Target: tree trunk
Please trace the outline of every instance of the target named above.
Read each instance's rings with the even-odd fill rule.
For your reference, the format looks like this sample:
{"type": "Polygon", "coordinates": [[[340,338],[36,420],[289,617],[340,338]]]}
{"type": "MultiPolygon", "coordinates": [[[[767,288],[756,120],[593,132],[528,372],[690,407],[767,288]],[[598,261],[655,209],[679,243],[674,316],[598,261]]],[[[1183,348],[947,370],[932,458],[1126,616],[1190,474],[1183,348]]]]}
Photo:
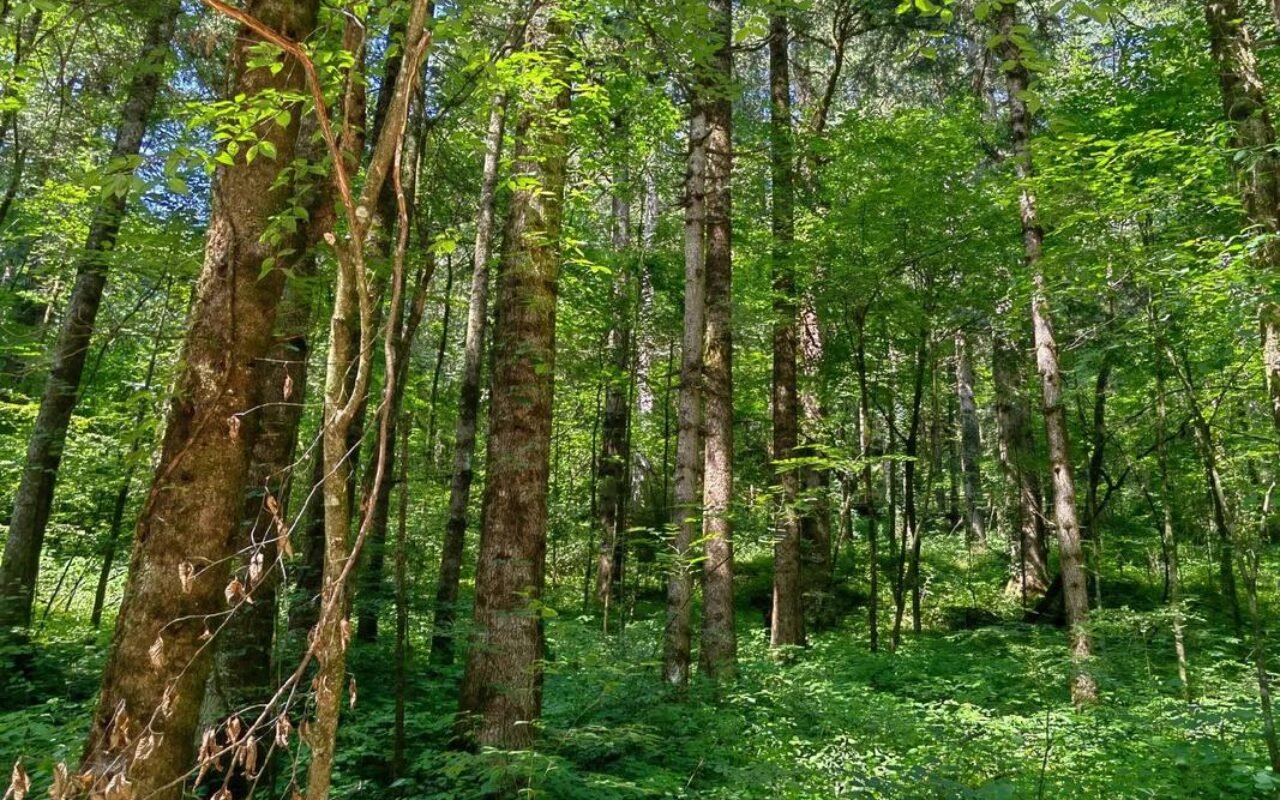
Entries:
{"type": "Polygon", "coordinates": [[[873,445],[871,426],[872,420],[866,358],[866,308],[862,307],[857,315],[857,342],[856,359],[859,393],[859,433],[860,455],[862,461],[863,513],[867,520],[868,530],[868,559],[869,591],[868,602],[869,646],[872,653],[878,650],[879,559],[878,548],[876,499],[871,460],[873,445]]]}
{"type": "Polygon", "coordinates": [[[608,360],[599,456],[597,470],[599,489],[597,510],[601,536],[596,574],[596,601],[605,610],[606,628],[609,608],[616,597],[621,574],[617,567],[620,563],[626,527],[627,473],[627,434],[629,423],[629,377],[631,358],[630,263],[630,179],[627,165],[628,127],[620,113],[614,120],[615,147],[618,151],[615,156],[612,196],[612,245],[617,264],[612,287],[611,308],[614,314],[605,345],[608,360]]]}
{"type": "MultiPolygon", "coordinates": [[[[181,795],[184,774],[193,769],[197,719],[210,663],[205,632],[225,606],[224,592],[237,594],[226,582],[244,502],[244,488],[257,426],[263,359],[269,351],[276,309],[286,279],[283,269],[262,270],[262,262],[277,249],[262,240],[271,218],[285,207],[290,190],[278,177],[293,158],[297,121],[287,126],[269,125],[261,132],[275,147],[278,158],[234,163],[217,173],[214,205],[205,254],[155,480],[139,522],[128,581],[82,766],[99,792],[128,780],[135,795],[167,800],[181,795]]],[[[302,69],[288,58],[280,72],[246,66],[261,39],[252,31],[241,28],[232,55],[235,91],[252,97],[265,93],[297,93],[303,85],[302,69]]],[[[305,39],[315,22],[316,0],[255,0],[247,13],[294,41],[305,39]]]]}
{"type": "Polygon", "coordinates": [[[481,190],[477,217],[470,294],[466,327],[458,416],[455,435],[454,456],[447,520],[435,600],[430,659],[435,664],[450,664],[453,659],[453,630],[465,542],[465,534],[473,473],[472,462],[474,453],[481,392],[481,373],[488,308],[488,287],[493,224],[507,102],[506,93],[498,93],[492,98],[486,139],[481,190]]]}
{"type": "Polygon", "coordinates": [[[707,150],[708,142],[707,109],[695,98],[690,116],[688,167],[686,178],[684,253],[684,297],[682,351],[677,417],[677,433],[673,513],[675,535],[672,543],[673,557],[667,588],[663,667],[664,679],[679,690],[687,686],[691,659],[691,604],[692,600],[691,547],[700,524],[699,498],[702,468],[702,419],[703,342],[706,325],[705,243],[707,150]]]}
{"type": "Polygon", "coordinates": [[[536,10],[528,26],[529,50],[545,59],[542,64],[554,77],[547,88],[523,96],[515,133],[514,173],[536,183],[535,187],[514,190],[507,218],[496,311],[492,392],[482,537],[478,559],[473,636],[459,697],[464,729],[472,743],[506,749],[526,749],[533,741],[541,708],[543,643],[541,594],[544,581],[547,532],[547,511],[555,345],[555,308],[568,137],[558,117],[567,112],[569,97],[567,43],[569,32],[554,3],[536,10]]]}
{"type": "Polygon", "coordinates": [[[919,562],[921,546],[921,531],[916,499],[920,420],[930,335],[927,329],[921,329],[914,371],[912,398],[907,435],[904,445],[903,512],[904,534],[899,570],[899,583],[892,636],[891,649],[896,651],[901,642],[901,632],[908,592],[910,590],[913,608],[913,621],[919,618],[919,562]]]}
{"type": "Polygon", "coordinates": [[[1105,465],[1105,451],[1107,438],[1106,423],[1106,404],[1109,381],[1112,367],[1109,355],[1105,354],[1095,381],[1090,454],[1087,475],[1085,518],[1083,529],[1084,537],[1092,552],[1092,566],[1096,608],[1102,608],[1101,572],[1102,568],[1102,540],[1099,520],[1102,512],[1100,491],[1105,465]]]}
{"type": "Polygon", "coordinates": [[[1030,421],[1030,404],[1026,396],[1022,371],[1023,353],[1006,331],[992,327],[992,371],[997,427],[998,457],[1005,483],[1004,514],[1009,533],[1013,567],[1007,590],[1020,594],[1023,607],[1046,592],[1049,586],[1042,492],[1036,469],[1035,444],[1030,421]]]}
{"type": "Polygon", "coordinates": [[[1172,621],[1172,629],[1179,679],[1186,701],[1191,702],[1193,697],[1184,638],[1184,616],[1181,604],[1178,543],[1175,526],[1173,506],[1174,498],[1169,475],[1167,405],[1165,383],[1165,366],[1162,352],[1162,342],[1158,332],[1159,323],[1149,308],[1149,319],[1155,337],[1156,403],[1156,449],[1161,507],[1161,533],[1167,572],[1167,595],[1172,621]]]}
{"type": "Polygon", "coordinates": [[[779,491],[774,552],[774,574],[770,646],[774,648],[804,644],[805,637],[801,568],[800,514],[798,507],[800,472],[792,462],[798,441],[796,284],[792,252],[794,241],[794,147],[792,139],[789,64],[789,25],[785,13],[774,13],[770,18],[769,61],[771,105],[770,126],[771,164],[772,267],[774,298],[772,388],[772,410],[774,475],[779,491]]]}
{"type": "Polygon", "coordinates": [[[730,679],[736,672],[736,636],[734,620],[732,512],[733,494],[732,245],[731,180],[733,162],[732,139],[732,0],[709,0],[713,39],[717,45],[711,65],[717,80],[707,104],[708,143],[706,211],[706,339],[704,372],[705,410],[703,611],[699,667],[712,679],[730,679]]]}
{"type": "Polygon", "coordinates": [[[1031,272],[1033,285],[1031,308],[1038,369],[1040,374],[1048,451],[1054,490],[1054,518],[1059,540],[1063,592],[1073,664],[1071,691],[1073,703],[1080,707],[1097,702],[1097,686],[1087,667],[1093,649],[1087,629],[1088,602],[1073,475],[1058,353],[1048,302],[1045,276],[1040,262],[1043,245],[1043,231],[1039,224],[1035,194],[1028,184],[1034,174],[1031,146],[1031,114],[1026,101],[1030,78],[1020,47],[1014,40],[1017,13],[1015,4],[1009,3],[998,11],[1001,56],[1011,65],[1006,71],[1012,140],[1016,172],[1020,183],[1020,214],[1026,265],[1031,272]]]}
{"type": "MultiPolygon", "coordinates": [[[[64,312],[53,351],[53,359],[28,447],[0,569],[0,629],[29,627],[43,541],[51,512],[55,486],[68,427],[79,397],[81,381],[107,277],[108,258],[114,247],[127,207],[127,191],[106,193],[95,213],[83,250],[76,257],[76,281],[64,312]]],[[[159,87],[179,6],[174,0],[165,0],[152,14],[144,35],[140,63],[128,91],[108,162],[122,178],[132,175],[159,87]]]]}
{"type": "Polygon", "coordinates": [[[977,408],[974,397],[974,373],[969,340],[965,332],[960,330],[955,338],[956,362],[956,383],[960,422],[960,449],[966,529],[971,542],[980,545],[984,544],[986,535],[984,510],[982,506],[981,453],[981,439],[977,408]]]}

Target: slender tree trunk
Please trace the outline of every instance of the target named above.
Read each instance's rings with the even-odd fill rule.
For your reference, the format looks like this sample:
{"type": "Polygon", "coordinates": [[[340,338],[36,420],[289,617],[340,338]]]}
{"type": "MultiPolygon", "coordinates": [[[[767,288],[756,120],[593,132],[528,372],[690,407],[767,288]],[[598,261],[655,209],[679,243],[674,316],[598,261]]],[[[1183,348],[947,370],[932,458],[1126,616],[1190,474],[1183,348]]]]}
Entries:
{"type": "Polygon", "coordinates": [[[1158,332],[1158,324],[1152,312],[1148,314],[1156,337],[1155,369],[1156,373],[1156,449],[1161,505],[1161,532],[1166,561],[1168,602],[1171,614],[1173,638],[1179,678],[1185,699],[1190,703],[1193,698],[1184,635],[1185,622],[1180,595],[1179,555],[1173,508],[1174,496],[1170,482],[1168,458],[1168,431],[1164,360],[1161,352],[1162,344],[1158,332]]]}
{"type": "Polygon", "coordinates": [[[1017,23],[1016,5],[1010,2],[998,11],[1001,56],[1012,65],[1006,74],[1015,166],[1020,183],[1020,215],[1026,264],[1031,273],[1033,286],[1031,308],[1038,369],[1040,373],[1048,450],[1054,490],[1054,518],[1059,540],[1063,592],[1073,664],[1071,687],[1072,701],[1079,707],[1097,702],[1097,685],[1087,667],[1093,648],[1087,631],[1088,601],[1079,524],[1077,515],[1075,483],[1069,447],[1067,421],[1057,347],[1048,302],[1046,282],[1041,260],[1043,233],[1039,223],[1035,194],[1028,184],[1034,175],[1031,146],[1031,114],[1026,101],[1030,78],[1021,49],[1014,40],[1014,28],[1017,23]]]}
{"type": "Polygon", "coordinates": [[[1107,438],[1106,421],[1106,402],[1112,365],[1109,356],[1104,354],[1103,361],[1095,380],[1090,453],[1087,475],[1084,533],[1085,541],[1089,543],[1092,554],[1093,581],[1096,607],[1102,608],[1101,572],[1102,568],[1102,540],[1100,527],[1101,505],[1100,491],[1105,465],[1105,451],[1107,438]]]}
{"type": "Polygon", "coordinates": [[[1272,410],[1273,422],[1277,436],[1280,437],[1280,302],[1263,304],[1260,314],[1260,324],[1264,346],[1264,361],[1269,399],[1272,410]]]}
{"type": "Polygon", "coordinates": [[[732,0],[710,0],[709,5],[716,48],[711,65],[717,80],[707,106],[706,284],[705,410],[703,612],[701,633],[700,668],[713,679],[729,679],[736,673],[736,642],[733,582],[733,424],[732,255],[731,179],[733,162],[732,115],[732,0]]]}
{"type": "Polygon", "coordinates": [[[464,731],[474,744],[510,749],[527,748],[533,740],[541,707],[543,642],[541,593],[544,581],[547,532],[547,510],[555,346],[555,313],[563,198],[568,150],[567,129],[557,120],[569,107],[567,40],[569,33],[553,2],[535,11],[528,28],[529,51],[539,54],[554,77],[550,87],[522,98],[515,134],[514,174],[534,181],[535,187],[514,190],[508,214],[496,310],[492,394],[484,503],[484,523],[478,560],[473,636],[460,693],[464,731]]]}
{"type": "Polygon", "coordinates": [[[772,395],[774,477],[779,490],[774,552],[774,574],[770,645],[774,648],[804,644],[805,635],[801,569],[800,514],[798,508],[800,472],[791,461],[796,457],[798,433],[796,284],[792,252],[794,241],[794,147],[792,139],[789,63],[790,26],[784,12],[771,15],[769,41],[771,174],[772,262],[774,299],[772,395]]]}
{"type": "Polygon", "coordinates": [[[623,552],[626,526],[627,476],[627,434],[629,423],[629,375],[631,363],[630,258],[630,180],[627,162],[628,126],[621,113],[614,119],[615,150],[614,181],[612,200],[612,247],[618,263],[613,282],[611,307],[615,314],[604,345],[608,360],[597,474],[599,479],[598,512],[601,536],[596,574],[596,601],[607,611],[616,597],[621,573],[617,569],[623,552]]]}
{"type": "Polygon", "coordinates": [[[857,343],[856,358],[859,392],[859,432],[860,456],[862,460],[863,513],[867,520],[868,532],[868,565],[869,583],[868,614],[870,651],[877,652],[878,645],[879,565],[876,500],[871,459],[873,446],[871,427],[872,418],[866,355],[866,307],[859,310],[857,318],[857,343]]]}
{"type": "MultiPolygon", "coordinates": [[[[83,249],[76,257],[76,281],[63,315],[37,418],[29,440],[20,484],[15,494],[14,507],[0,571],[0,629],[29,627],[43,541],[51,512],[55,486],[68,427],[79,397],[81,381],[107,277],[108,257],[114,247],[127,207],[128,192],[107,192],[96,211],[83,249]]],[[[130,85],[108,161],[112,164],[126,164],[124,176],[132,174],[132,165],[139,152],[158,91],[179,5],[175,0],[165,0],[152,13],[145,32],[137,72],[130,85]]]]}
{"type": "Polygon", "coordinates": [[[960,449],[966,529],[971,541],[980,545],[985,543],[985,516],[982,504],[982,485],[980,459],[982,446],[974,389],[975,381],[969,339],[964,331],[959,331],[955,338],[956,361],[956,392],[959,404],[960,430],[960,449]]]}
{"type": "MultiPolygon", "coordinates": [[[[261,270],[262,262],[276,249],[262,240],[271,218],[285,207],[290,189],[278,179],[293,157],[298,123],[267,125],[261,135],[276,148],[277,158],[235,163],[219,170],[203,268],[198,284],[156,476],[139,521],[129,578],[81,768],[99,792],[128,780],[135,795],[167,800],[181,795],[184,774],[193,768],[197,719],[210,663],[205,633],[225,606],[228,572],[244,501],[243,493],[258,421],[262,360],[269,352],[276,308],[286,279],[283,269],[261,270]]],[[[246,64],[261,41],[255,33],[241,28],[232,55],[233,86],[248,97],[277,92],[297,93],[303,85],[302,69],[288,58],[279,72],[246,64]]],[[[304,39],[313,28],[316,0],[254,0],[247,11],[270,28],[294,40],[304,39]]]]}
{"type": "Polygon", "coordinates": [[[672,544],[673,556],[667,587],[663,666],[664,679],[679,690],[687,686],[690,670],[692,597],[691,550],[701,519],[699,503],[702,467],[702,420],[703,343],[706,325],[705,266],[706,179],[708,138],[707,109],[695,98],[690,118],[688,168],[686,179],[684,254],[684,299],[682,349],[677,417],[677,433],[673,512],[674,538],[672,544]]]}
{"type": "Polygon", "coordinates": [[[918,589],[920,568],[921,531],[916,499],[920,420],[930,335],[927,329],[921,329],[915,364],[911,407],[907,435],[904,445],[903,511],[904,523],[903,545],[899,565],[899,584],[897,596],[891,648],[896,651],[901,642],[901,632],[908,592],[912,594],[913,620],[919,617],[918,589]]]}
{"type": "Polygon", "coordinates": [[[480,198],[477,216],[470,294],[466,327],[458,416],[455,435],[454,458],[447,521],[436,593],[430,659],[435,664],[451,663],[453,659],[453,630],[464,549],[467,518],[473,475],[473,461],[481,392],[481,374],[488,307],[488,286],[495,203],[507,104],[505,92],[492,97],[486,140],[480,198]]]}
{"type": "Polygon", "coordinates": [[[409,645],[408,636],[409,607],[407,570],[408,552],[407,528],[409,443],[410,429],[408,413],[403,413],[400,422],[401,443],[398,476],[398,498],[395,557],[395,586],[396,628],[394,662],[394,713],[392,759],[392,781],[404,776],[406,768],[406,710],[408,690],[409,645]]]}

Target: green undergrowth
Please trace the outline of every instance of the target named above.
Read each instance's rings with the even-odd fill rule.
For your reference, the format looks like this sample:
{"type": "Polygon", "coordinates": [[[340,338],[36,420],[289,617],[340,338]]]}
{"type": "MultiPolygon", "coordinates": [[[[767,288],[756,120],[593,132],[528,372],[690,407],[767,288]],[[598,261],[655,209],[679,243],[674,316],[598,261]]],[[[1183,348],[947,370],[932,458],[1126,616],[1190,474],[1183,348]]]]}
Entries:
{"type": "MultiPolygon", "coordinates": [[[[887,590],[882,600],[882,651],[869,652],[865,610],[854,591],[844,593],[837,626],[811,635],[809,646],[779,659],[770,654],[754,597],[767,572],[759,562],[743,564],[739,595],[739,676],[720,687],[697,679],[681,699],[659,681],[661,606],[642,602],[621,630],[615,618],[604,637],[598,615],[580,612],[577,594],[551,598],[558,613],[547,620],[548,657],[542,728],[537,753],[470,753],[450,747],[461,666],[426,667],[427,615],[415,615],[407,723],[408,773],[393,782],[390,772],[393,699],[391,638],[353,646],[351,666],[360,686],[359,700],[343,721],[335,780],[335,797],[479,798],[520,794],[537,798],[733,798],[770,800],[835,798],[1273,798],[1280,785],[1266,767],[1256,686],[1245,644],[1233,638],[1213,596],[1209,564],[1187,567],[1188,631],[1194,701],[1183,699],[1174,661],[1169,614],[1160,602],[1159,584],[1139,575],[1104,582],[1104,596],[1117,605],[1093,614],[1094,662],[1103,702],[1079,713],[1068,703],[1065,635],[1061,629],[1018,622],[1018,607],[1001,590],[999,558],[937,543],[926,551],[924,629],[905,633],[896,653],[887,652],[893,610],[887,590]],[[994,615],[995,624],[955,630],[956,608],[977,608],[994,615]]],[[[82,622],[53,616],[41,635],[40,696],[32,705],[0,714],[0,757],[9,762],[21,753],[39,792],[58,759],[76,762],[108,633],[87,638],[82,622]]],[[[1264,609],[1272,608],[1275,580],[1264,580],[1264,609]]],[[[281,790],[289,778],[282,767],[275,777],[281,790]]]]}

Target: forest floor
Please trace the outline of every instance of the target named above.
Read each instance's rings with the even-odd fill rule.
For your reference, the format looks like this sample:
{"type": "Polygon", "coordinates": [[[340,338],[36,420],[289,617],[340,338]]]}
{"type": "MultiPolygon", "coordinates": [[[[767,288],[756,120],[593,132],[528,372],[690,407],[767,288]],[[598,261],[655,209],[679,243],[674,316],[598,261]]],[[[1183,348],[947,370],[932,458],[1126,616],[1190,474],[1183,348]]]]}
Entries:
{"type": "MultiPolygon", "coordinates": [[[[413,670],[408,719],[410,774],[388,789],[392,711],[391,642],[354,648],[352,666],[360,684],[360,700],[342,728],[334,797],[481,798],[518,776],[534,798],[904,798],[1274,798],[1278,786],[1266,766],[1254,673],[1216,610],[1207,605],[1212,577],[1187,570],[1190,613],[1188,642],[1195,700],[1187,704],[1177,679],[1168,617],[1148,579],[1105,582],[1116,608],[1094,614],[1095,668],[1104,701],[1098,708],[1078,714],[1068,703],[1065,636],[1059,628],[1010,622],[954,631],[946,622],[960,604],[1017,617],[997,587],[995,562],[973,568],[964,551],[934,547],[925,574],[968,576],[972,584],[930,584],[923,633],[906,632],[896,653],[867,651],[865,608],[853,607],[837,627],[811,636],[810,646],[783,664],[769,654],[759,613],[749,612],[749,596],[767,582],[767,565],[743,565],[739,680],[720,688],[696,680],[684,702],[672,697],[658,679],[661,606],[641,601],[632,622],[605,638],[597,615],[573,615],[579,602],[567,599],[547,625],[549,657],[540,752],[494,755],[458,752],[447,748],[461,668],[413,670]]],[[[69,619],[46,632],[50,682],[43,703],[0,715],[0,759],[24,754],[38,788],[58,759],[76,762],[106,638],[88,639],[69,619]]],[[[891,606],[883,612],[883,642],[892,619],[891,606]]]]}

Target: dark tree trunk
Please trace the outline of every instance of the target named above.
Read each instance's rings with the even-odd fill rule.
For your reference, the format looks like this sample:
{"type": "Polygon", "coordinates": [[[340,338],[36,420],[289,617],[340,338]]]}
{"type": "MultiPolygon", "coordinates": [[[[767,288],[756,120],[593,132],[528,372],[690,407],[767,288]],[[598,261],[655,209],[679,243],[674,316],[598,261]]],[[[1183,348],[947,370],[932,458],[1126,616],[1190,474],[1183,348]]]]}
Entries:
{"type": "MultiPolygon", "coordinates": [[[[82,766],[100,792],[113,780],[129,780],[135,795],[167,800],[181,795],[184,775],[194,767],[196,725],[210,663],[205,633],[226,605],[227,578],[243,508],[245,483],[256,432],[264,358],[270,350],[276,308],[286,279],[283,269],[261,270],[262,262],[276,250],[262,240],[271,218],[285,207],[290,189],[278,176],[293,158],[298,123],[284,126],[268,124],[261,134],[276,147],[277,158],[235,163],[218,171],[203,271],[199,280],[157,472],[139,523],[127,586],[82,766]]],[[[232,55],[235,91],[253,97],[262,93],[297,93],[303,86],[303,71],[288,58],[280,72],[246,66],[260,40],[256,34],[241,28],[232,55]]],[[[294,41],[305,39],[315,22],[316,0],[255,0],[247,13],[294,41]]]]}
{"type": "MultiPolygon", "coordinates": [[[[108,192],[96,210],[83,250],[76,257],[76,281],[62,318],[35,425],[31,433],[0,570],[0,629],[28,627],[30,623],[40,557],[68,427],[79,397],[82,376],[106,282],[109,255],[113,249],[127,208],[127,192],[108,192]]],[[[138,155],[160,84],[179,4],[166,0],[153,13],[144,34],[140,65],[127,94],[108,163],[132,165],[138,155]]],[[[125,176],[133,172],[127,165],[125,176]]]]}
{"type": "Polygon", "coordinates": [[[545,568],[555,342],[555,308],[567,150],[567,130],[557,121],[569,103],[567,29],[553,3],[536,10],[528,27],[529,51],[539,54],[555,79],[550,88],[522,97],[515,134],[514,174],[533,179],[537,187],[514,190],[508,215],[498,287],[483,526],[477,570],[473,636],[460,693],[463,728],[470,742],[509,750],[527,748],[533,741],[541,708],[543,644],[541,598],[545,568]]]}
{"type": "Polygon", "coordinates": [[[481,373],[488,308],[488,289],[491,247],[496,195],[504,131],[507,97],[502,92],[492,98],[486,138],[482,182],[477,218],[470,292],[464,347],[458,416],[455,435],[454,456],[447,520],[436,594],[430,657],[432,663],[445,664],[453,661],[453,630],[464,549],[467,518],[473,475],[473,461],[481,392],[481,373]]]}
{"type": "Polygon", "coordinates": [[[597,473],[599,484],[597,512],[600,526],[600,542],[596,573],[596,600],[605,611],[605,628],[607,632],[608,612],[617,595],[621,573],[618,567],[625,549],[627,485],[627,437],[630,407],[631,328],[630,293],[631,270],[627,266],[630,260],[630,192],[627,162],[628,127],[620,114],[614,120],[616,156],[612,204],[612,246],[618,263],[613,282],[611,307],[614,314],[605,345],[608,361],[597,473]]]}
{"type": "Polygon", "coordinates": [[[1017,18],[1016,6],[1011,2],[998,11],[1000,55],[1012,66],[1006,71],[1008,102],[1016,173],[1023,185],[1020,190],[1020,215],[1026,264],[1031,273],[1033,284],[1031,309],[1038,370],[1040,375],[1048,452],[1054,491],[1054,519],[1059,541],[1063,592],[1073,664],[1071,691],[1073,702],[1079,707],[1097,702],[1097,686],[1087,666],[1093,649],[1087,629],[1088,603],[1080,530],[1077,513],[1075,483],[1068,439],[1068,430],[1058,352],[1048,302],[1046,283],[1041,257],[1044,234],[1039,222],[1035,194],[1026,184],[1034,175],[1031,146],[1031,113],[1026,102],[1030,76],[1014,34],[1017,18]]]}
{"type": "Polygon", "coordinates": [[[969,340],[966,334],[962,331],[957,334],[955,342],[956,356],[956,382],[960,423],[960,449],[966,528],[970,540],[977,544],[985,543],[985,519],[982,496],[982,485],[980,460],[982,447],[977,408],[974,397],[974,373],[969,340]]]}
{"type": "Polygon", "coordinates": [[[706,286],[706,341],[704,371],[705,410],[703,612],[701,632],[700,667],[705,674],[716,679],[733,677],[736,670],[736,636],[734,624],[732,513],[733,487],[732,253],[731,178],[733,162],[732,139],[732,0],[709,0],[713,39],[717,46],[711,62],[717,81],[707,105],[706,286]]]}
{"type": "Polygon", "coordinates": [[[871,426],[872,419],[866,353],[866,307],[859,311],[857,319],[857,340],[856,361],[859,391],[859,435],[860,455],[862,459],[863,513],[867,519],[868,533],[868,571],[869,583],[868,614],[870,651],[875,652],[878,648],[879,565],[876,498],[871,460],[873,445],[871,426]]]}
{"type": "Polygon", "coordinates": [[[919,611],[921,531],[916,498],[919,451],[920,420],[930,335],[925,328],[921,333],[915,362],[911,406],[906,440],[904,444],[903,511],[904,524],[903,543],[899,565],[899,581],[891,648],[896,651],[901,641],[901,632],[908,592],[910,590],[913,609],[913,621],[919,619],[919,611]]]}
{"type": "Polygon", "coordinates": [[[771,648],[804,644],[804,615],[801,576],[801,540],[799,498],[800,470],[791,462],[796,456],[798,435],[796,283],[792,252],[794,241],[794,147],[792,139],[789,64],[789,26],[786,14],[776,13],[771,17],[769,41],[771,174],[772,262],[774,300],[772,386],[772,410],[774,475],[779,491],[776,515],[771,635],[771,648]]]}

